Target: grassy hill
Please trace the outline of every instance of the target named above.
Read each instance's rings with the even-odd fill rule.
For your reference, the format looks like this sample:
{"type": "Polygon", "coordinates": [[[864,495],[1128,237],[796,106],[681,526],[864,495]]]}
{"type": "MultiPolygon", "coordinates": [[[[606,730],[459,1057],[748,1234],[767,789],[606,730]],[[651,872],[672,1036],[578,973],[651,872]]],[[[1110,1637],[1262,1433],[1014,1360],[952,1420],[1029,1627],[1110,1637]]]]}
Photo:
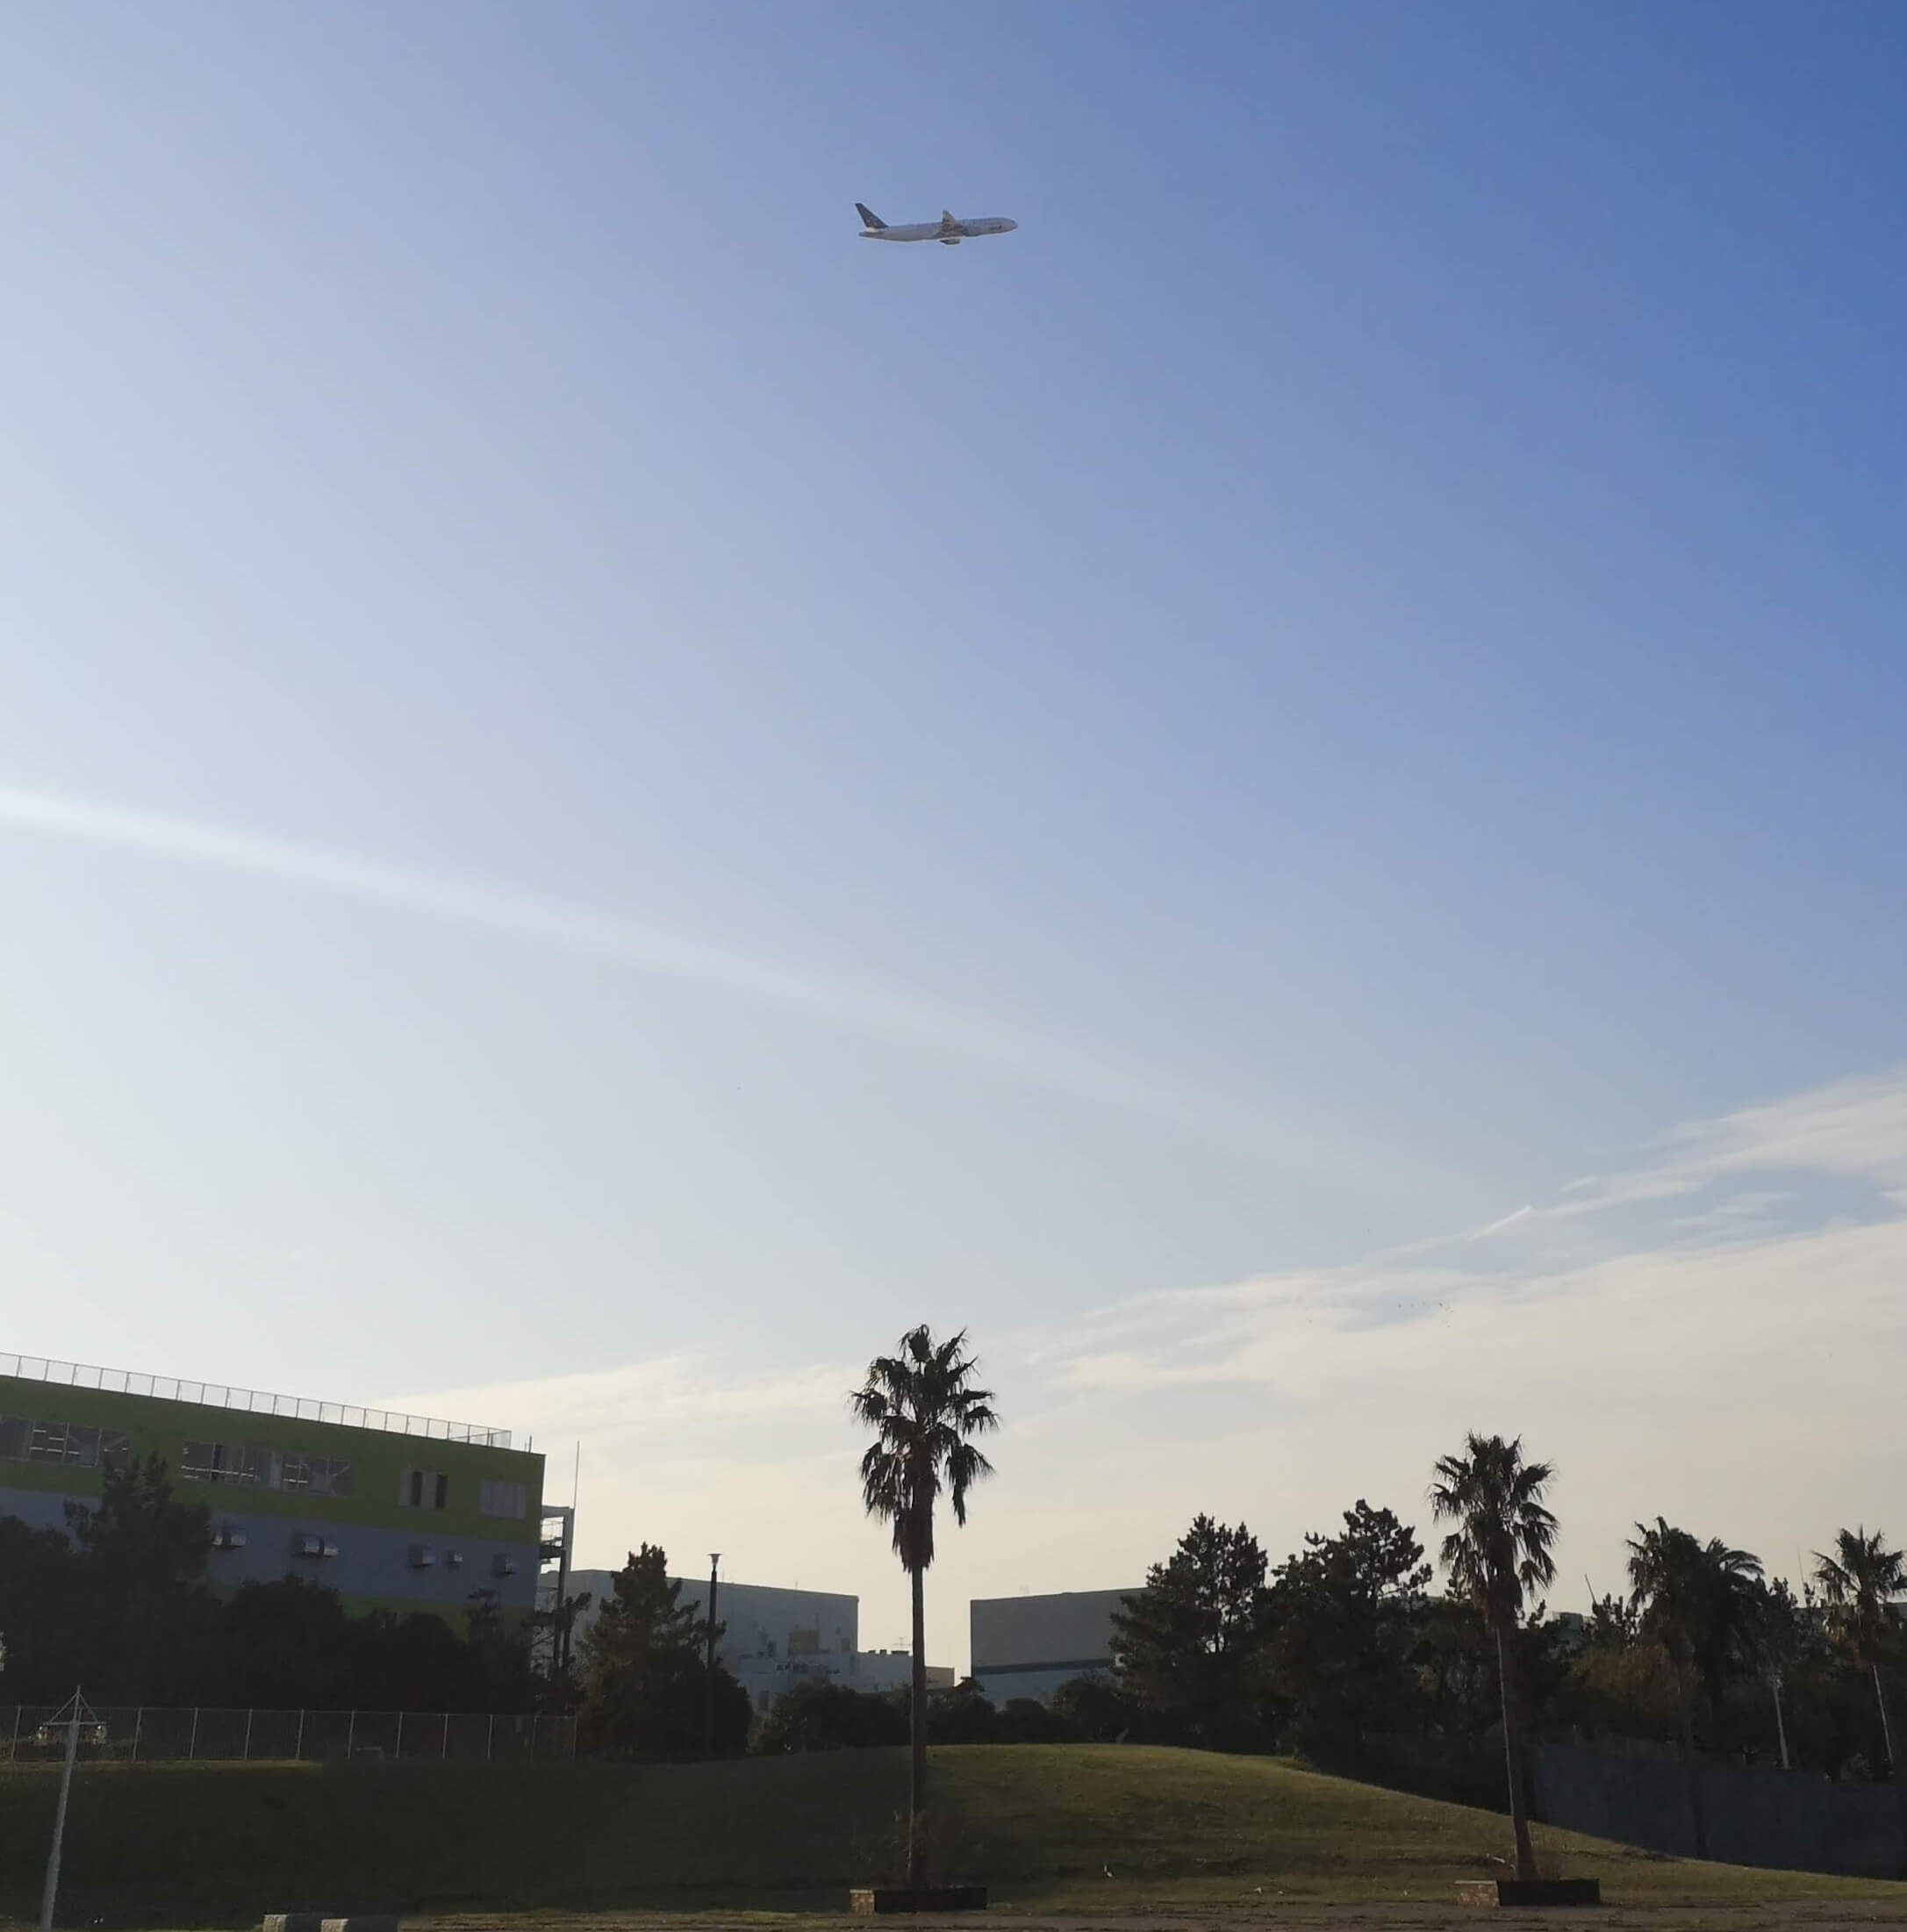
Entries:
{"type": "MultiPolygon", "coordinates": [[[[847,1885],[893,1876],[905,1799],[905,1754],[870,1751],[692,1765],[646,1767],[192,1765],[82,1768],[69,1818],[61,1921],[78,1925],[255,1925],[262,1912],[316,1907],[455,1914],[643,1907],[840,1910],[847,1885]]],[[[1362,1900],[1449,1900],[1455,1878],[1502,1871],[1508,1820],[1299,1770],[1282,1762],[1126,1747],[1019,1747],[937,1749],[935,1864],[942,1876],[985,1878],[1000,1905],[1042,1911],[1362,1900]]],[[[1678,1862],[1538,1830],[1545,1864],[1599,1878],[1614,1903],[1748,1903],[1810,1896],[1907,1895],[1907,1888],[1678,1862]]],[[[0,1769],[0,1917],[32,1917],[51,1823],[55,1779],[48,1768],[0,1769]]]]}

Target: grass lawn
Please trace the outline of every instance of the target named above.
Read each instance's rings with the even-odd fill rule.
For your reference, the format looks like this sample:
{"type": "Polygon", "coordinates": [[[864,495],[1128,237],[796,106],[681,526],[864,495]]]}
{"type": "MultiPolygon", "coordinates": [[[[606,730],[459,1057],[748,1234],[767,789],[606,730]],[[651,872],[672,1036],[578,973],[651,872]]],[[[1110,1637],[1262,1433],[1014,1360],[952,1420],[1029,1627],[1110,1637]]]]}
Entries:
{"type": "MultiPolygon", "coordinates": [[[[646,1911],[841,1911],[848,1885],[894,1876],[905,1799],[905,1753],[883,1751],[656,1767],[182,1765],[82,1768],[68,1821],[62,1923],[178,1927],[254,1926],[267,1910],[392,1908],[470,1923],[510,1916],[646,1911]]],[[[1222,1906],[1285,1911],[1337,1902],[1451,1903],[1455,1878],[1500,1873],[1509,1835],[1507,1819],[1301,1771],[1282,1762],[1129,1747],[946,1748],[934,1752],[936,1872],[986,1880],[1000,1907],[1041,1914],[1198,1913],[1222,1906]]],[[[1612,1905],[1688,1907],[1864,1900],[1858,1916],[1907,1914],[1907,1886],[1672,1861],[1538,1828],[1545,1866],[1599,1878],[1612,1905]]],[[[49,1767],[0,1768],[0,1920],[34,1918],[56,1782],[49,1767]]]]}

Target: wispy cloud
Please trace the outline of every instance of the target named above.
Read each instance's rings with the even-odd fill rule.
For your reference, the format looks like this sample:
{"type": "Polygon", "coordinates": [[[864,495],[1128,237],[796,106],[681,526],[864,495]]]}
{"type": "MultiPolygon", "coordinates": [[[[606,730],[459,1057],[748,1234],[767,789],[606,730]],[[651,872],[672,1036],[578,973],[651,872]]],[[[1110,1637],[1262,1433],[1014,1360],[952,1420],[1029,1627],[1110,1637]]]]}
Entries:
{"type": "Polygon", "coordinates": [[[1531,1217],[1536,1211],[1534,1206],[1527,1203],[1473,1232],[1467,1239],[1472,1242],[1486,1240],[1507,1231],[1531,1217]]]}
{"type": "Polygon", "coordinates": [[[1160,1386],[1257,1374],[1271,1333],[1280,1360],[1289,1360],[1302,1331],[1308,1361],[1323,1336],[1366,1337],[1376,1327],[1422,1332],[1478,1309],[1492,1322],[1516,1307],[1551,1302],[1580,1310],[1586,1288],[1613,1279],[1611,1270],[1633,1262],[1648,1276],[1684,1260],[1692,1268],[1741,1266],[1744,1241],[1778,1250],[1866,1229],[1886,1248],[1907,1234],[1907,1068],[1832,1085],[1679,1129],[1633,1167],[1572,1183],[1551,1204],[1525,1204],[1472,1232],[1410,1244],[1332,1268],[1273,1275],[1222,1287],[1165,1291],[1133,1298],[1076,1327],[1072,1348],[1056,1343],[1052,1356],[1072,1380],[1111,1375],[1129,1385],[1146,1362],[1160,1386]]]}
{"type": "Polygon", "coordinates": [[[1907,1075],[1897,1070],[1832,1083],[1803,1094],[1753,1106],[1712,1119],[1686,1123],[1666,1138],[1645,1161],[1616,1174],[1585,1176],[1571,1183],[1549,1214],[1559,1217],[1604,1214],[1631,1204],[1685,1196],[1719,1181],[1792,1173],[1864,1183],[1907,1206],[1907,1075]]]}
{"type": "Polygon", "coordinates": [[[729,1433],[739,1422],[781,1431],[821,1416],[837,1420],[846,1412],[848,1392],[857,1378],[852,1366],[817,1365],[767,1374],[735,1373],[706,1353],[685,1353],[599,1370],[432,1392],[428,1397],[395,1399],[385,1405],[412,1412],[510,1415],[520,1432],[599,1439],[675,1434],[708,1426],[729,1433]]]}
{"type": "MultiPolygon", "coordinates": [[[[1129,1584],[1199,1511],[1246,1519],[1277,1554],[1364,1493],[1416,1519],[1430,1461],[1471,1426],[1522,1433],[1559,1466],[1564,1574],[1611,1574],[1632,1521],[1658,1512],[1760,1552],[1779,1570],[1849,1520],[1898,1524],[1895,1473],[1907,1457],[1907,1203],[1889,1183],[1907,1168],[1907,1070],[1816,1090],[1680,1130],[1639,1162],[1595,1183],[1598,1212],[1573,1211],[1586,1189],[1502,1217],[1487,1241],[1466,1232],[1335,1267],[1146,1295],[1040,1330],[978,1338],[1008,1420],[969,1531],[949,1539],[935,1573],[940,1643],[965,1593],[1129,1584]]],[[[861,1519],[841,1391],[855,1379],[850,1365],[743,1374],[712,1354],[503,1390],[417,1397],[422,1406],[534,1420],[540,1440],[584,1440],[585,1533],[598,1551],[643,1536],[727,1549],[755,1577],[792,1576],[862,1592],[874,1628],[901,1632],[905,1605],[882,1539],[861,1519]]]]}
{"type": "Polygon", "coordinates": [[[871,981],[765,958],[708,937],[536,895],[507,886],[307,845],[258,832],[41,791],[0,786],[0,828],[307,889],[463,926],[724,994],[1008,1077],[1218,1145],[1292,1171],[1367,1183],[1372,1164],[1370,1143],[1334,1142],[1311,1121],[1299,1126],[1260,1107],[1190,1088],[1107,1047],[1085,1045],[871,981]]]}

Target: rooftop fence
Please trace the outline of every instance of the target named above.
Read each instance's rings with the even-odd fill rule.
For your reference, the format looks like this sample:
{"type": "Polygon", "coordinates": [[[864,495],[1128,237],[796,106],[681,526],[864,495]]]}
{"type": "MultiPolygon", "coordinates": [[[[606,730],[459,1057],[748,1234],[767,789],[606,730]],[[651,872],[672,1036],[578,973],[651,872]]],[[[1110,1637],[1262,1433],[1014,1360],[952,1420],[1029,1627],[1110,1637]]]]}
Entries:
{"type": "Polygon", "coordinates": [[[372,1408],[356,1407],[312,1399],[17,1354],[0,1354],[0,1375],[81,1389],[97,1390],[504,1449],[513,1447],[510,1431],[372,1408]]]}

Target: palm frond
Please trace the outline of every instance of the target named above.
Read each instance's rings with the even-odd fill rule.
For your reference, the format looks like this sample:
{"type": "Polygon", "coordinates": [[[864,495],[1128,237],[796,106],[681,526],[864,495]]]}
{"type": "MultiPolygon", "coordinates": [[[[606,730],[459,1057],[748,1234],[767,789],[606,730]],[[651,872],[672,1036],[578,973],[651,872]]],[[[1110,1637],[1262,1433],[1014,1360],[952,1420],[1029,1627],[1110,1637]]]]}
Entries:
{"type": "Polygon", "coordinates": [[[1543,1500],[1555,1473],[1552,1464],[1523,1462],[1520,1438],[1509,1441],[1470,1432],[1462,1454],[1438,1458],[1428,1496],[1434,1519],[1452,1525],[1438,1553],[1455,1593],[1469,1599],[1494,1620],[1516,1620],[1528,1595],[1549,1586],[1556,1573],[1552,1549],[1558,1524],[1543,1500]]]}
{"type": "Polygon", "coordinates": [[[992,1392],[974,1384],[978,1364],[967,1352],[965,1330],[937,1343],[925,1324],[904,1333],[894,1354],[871,1360],[864,1385],[849,1395],[850,1409],[857,1421],[874,1433],[860,1464],[864,1505],[870,1515],[890,1523],[894,1550],[909,1571],[923,1570],[933,1563],[935,1507],[944,1490],[958,1522],[964,1525],[968,1490],[993,1470],[971,1439],[1000,1427],[992,1392]]]}

